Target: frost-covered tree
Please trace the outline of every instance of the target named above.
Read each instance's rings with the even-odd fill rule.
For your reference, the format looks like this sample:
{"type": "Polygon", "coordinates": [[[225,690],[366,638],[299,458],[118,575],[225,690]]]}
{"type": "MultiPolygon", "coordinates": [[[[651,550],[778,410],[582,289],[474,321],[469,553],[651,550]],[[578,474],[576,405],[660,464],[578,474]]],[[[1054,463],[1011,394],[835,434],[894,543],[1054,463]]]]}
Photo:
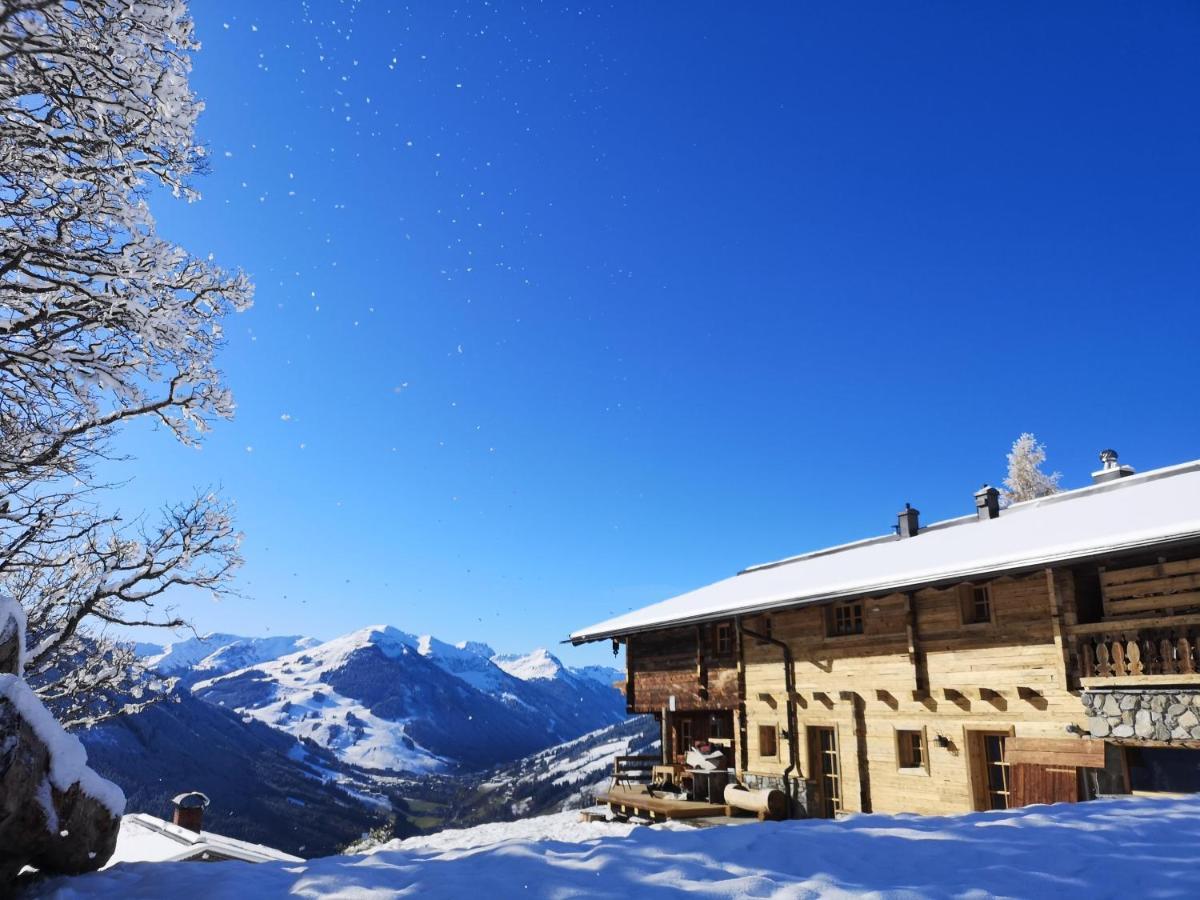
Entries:
{"type": "Polygon", "coordinates": [[[1008,474],[1004,481],[1003,499],[1006,505],[1045,496],[1059,492],[1060,472],[1048,473],[1041,470],[1046,458],[1045,446],[1038,442],[1033,433],[1023,433],[1013,444],[1008,456],[1008,474]]]}
{"type": "Polygon", "coordinates": [[[238,560],[238,539],[226,506],[209,493],[164,510],[160,521],[127,522],[102,510],[103,486],[94,477],[95,463],[107,458],[114,429],[133,418],[150,417],[183,442],[197,442],[214,419],[232,415],[232,399],[215,362],[225,316],[250,305],[249,279],[192,255],[158,235],[148,204],[153,190],[193,199],[192,180],[205,161],[193,129],[202,105],[189,89],[190,54],[197,48],[184,1],[173,0],[0,0],[0,588],[21,600],[30,617],[29,674],[46,695],[66,705],[95,706],[95,697],[139,676],[130,653],[104,637],[106,625],[180,625],[161,602],[173,587],[194,586],[223,591],[238,560]]]}

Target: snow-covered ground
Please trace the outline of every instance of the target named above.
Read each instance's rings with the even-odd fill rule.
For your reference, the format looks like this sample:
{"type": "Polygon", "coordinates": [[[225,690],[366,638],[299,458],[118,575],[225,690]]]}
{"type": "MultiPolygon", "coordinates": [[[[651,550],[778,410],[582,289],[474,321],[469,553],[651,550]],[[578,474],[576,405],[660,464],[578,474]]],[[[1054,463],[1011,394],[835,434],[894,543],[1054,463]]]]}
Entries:
{"type": "Polygon", "coordinates": [[[572,812],[504,825],[489,825],[392,843],[363,855],[324,858],[303,863],[156,863],[120,864],[102,873],[51,880],[30,891],[29,896],[62,898],[195,896],[225,898],[296,896],[349,898],[424,897],[598,897],[628,899],[678,896],[803,898],[808,897],[1194,897],[1197,893],[1196,847],[1200,845],[1200,800],[1134,800],[1107,801],[945,817],[863,815],[839,821],[804,821],[703,829],[580,823],[572,812]]]}

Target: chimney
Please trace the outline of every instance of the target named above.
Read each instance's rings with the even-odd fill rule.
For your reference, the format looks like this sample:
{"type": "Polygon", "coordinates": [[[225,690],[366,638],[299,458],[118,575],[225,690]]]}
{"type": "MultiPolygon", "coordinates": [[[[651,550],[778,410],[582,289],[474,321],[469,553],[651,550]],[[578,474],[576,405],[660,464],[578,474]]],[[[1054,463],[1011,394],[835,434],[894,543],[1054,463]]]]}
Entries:
{"type": "Polygon", "coordinates": [[[204,811],[210,802],[207,796],[199,792],[189,792],[175,796],[172,801],[173,807],[173,823],[178,826],[198,833],[202,832],[202,826],[204,811]]]}
{"type": "Polygon", "coordinates": [[[919,528],[919,511],[911,507],[910,503],[905,503],[905,509],[898,514],[898,523],[897,530],[900,538],[909,538],[917,535],[919,528]]]}
{"type": "Polygon", "coordinates": [[[1092,473],[1093,484],[1098,484],[1116,480],[1123,477],[1134,474],[1135,470],[1131,466],[1119,464],[1117,451],[1110,449],[1105,449],[1099,454],[1102,465],[1100,469],[1092,473]]]}
{"type": "Polygon", "coordinates": [[[996,519],[999,515],[1000,511],[998,490],[985,483],[980,490],[974,494],[975,504],[978,520],[996,519]]]}

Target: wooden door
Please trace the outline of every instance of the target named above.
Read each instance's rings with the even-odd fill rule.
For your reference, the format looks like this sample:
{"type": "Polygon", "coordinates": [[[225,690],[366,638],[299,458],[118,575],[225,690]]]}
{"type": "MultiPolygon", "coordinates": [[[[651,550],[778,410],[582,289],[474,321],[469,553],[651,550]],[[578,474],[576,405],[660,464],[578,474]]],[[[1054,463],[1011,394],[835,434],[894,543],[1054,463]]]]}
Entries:
{"type": "Polygon", "coordinates": [[[842,809],[841,780],[840,760],[835,729],[831,727],[810,727],[808,731],[809,755],[811,772],[810,784],[814,789],[815,796],[809,806],[809,814],[815,817],[834,818],[842,809]]]}
{"type": "Polygon", "coordinates": [[[996,810],[1011,808],[1011,779],[1010,766],[1006,758],[1007,732],[971,732],[969,737],[970,759],[974,800],[976,810],[996,810]]]}

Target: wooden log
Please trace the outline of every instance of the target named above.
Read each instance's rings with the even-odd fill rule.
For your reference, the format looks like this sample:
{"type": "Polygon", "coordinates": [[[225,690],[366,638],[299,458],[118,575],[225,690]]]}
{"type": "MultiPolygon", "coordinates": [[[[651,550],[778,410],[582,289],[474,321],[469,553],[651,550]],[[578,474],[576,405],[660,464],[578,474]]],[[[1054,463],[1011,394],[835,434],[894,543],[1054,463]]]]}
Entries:
{"type": "Polygon", "coordinates": [[[1101,583],[1107,587],[1112,587],[1159,578],[1200,573],[1200,558],[1115,570],[1100,569],[1101,583]]]}
{"type": "Polygon", "coordinates": [[[766,815],[772,818],[781,819],[785,817],[787,808],[787,797],[782,791],[771,789],[751,790],[730,784],[726,786],[724,793],[725,804],[733,808],[766,815]]]}

